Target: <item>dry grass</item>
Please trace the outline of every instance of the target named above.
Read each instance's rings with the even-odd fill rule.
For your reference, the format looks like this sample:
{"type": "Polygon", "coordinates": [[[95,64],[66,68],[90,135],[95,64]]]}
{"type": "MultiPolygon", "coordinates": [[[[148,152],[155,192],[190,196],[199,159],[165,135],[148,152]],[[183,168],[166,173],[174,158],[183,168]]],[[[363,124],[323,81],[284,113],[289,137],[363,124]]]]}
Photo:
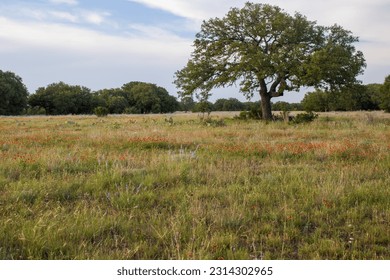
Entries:
{"type": "Polygon", "coordinates": [[[292,125],[281,123],[244,122],[231,119],[232,113],[211,114],[215,120],[224,118],[225,126],[206,126],[199,122],[196,114],[184,114],[140,116],[111,116],[105,119],[89,116],[33,117],[0,117],[0,258],[9,259],[388,259],[390,250],[390,124],[388,115],[375,112],[363,113],[322,114],[315,122],[305,125],[292,125]],[[174,122],[167,121],[170,116],[174,122]]]}

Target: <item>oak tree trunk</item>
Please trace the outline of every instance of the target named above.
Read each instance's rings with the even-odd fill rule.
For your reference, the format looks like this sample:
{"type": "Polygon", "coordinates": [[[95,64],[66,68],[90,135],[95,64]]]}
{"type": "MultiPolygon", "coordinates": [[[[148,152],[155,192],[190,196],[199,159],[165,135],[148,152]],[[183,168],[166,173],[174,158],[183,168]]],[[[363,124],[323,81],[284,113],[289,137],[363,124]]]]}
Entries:
{"type": "Polygon", "coordinates": [[[272,116],[271,101],[271,97],[269,94],[265,93],[261,93],[261,100],[262,118],[265,120],[272,120],[272,116]]]}

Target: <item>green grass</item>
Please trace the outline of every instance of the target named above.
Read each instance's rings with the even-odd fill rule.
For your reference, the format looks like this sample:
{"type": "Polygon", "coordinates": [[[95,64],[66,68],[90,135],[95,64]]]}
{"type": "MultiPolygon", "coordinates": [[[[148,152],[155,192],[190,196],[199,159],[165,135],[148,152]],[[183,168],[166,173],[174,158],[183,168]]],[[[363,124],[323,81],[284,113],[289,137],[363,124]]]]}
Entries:
{"type": "Polygon", "coordinates": [[[385,114],[367,118],[364,113],[352,115],[334,115],[322,116],[311,124],[299,125],[234,120],[229,117],[224,120],[224,126],[210,126],[201,124],[194,115],[173,115],[173,122],[166,122],[163,116],[112,116],[100,119],[92,116],[38,117],[0,117],[0,259],[390,259],[390,120],[385,114]]]}

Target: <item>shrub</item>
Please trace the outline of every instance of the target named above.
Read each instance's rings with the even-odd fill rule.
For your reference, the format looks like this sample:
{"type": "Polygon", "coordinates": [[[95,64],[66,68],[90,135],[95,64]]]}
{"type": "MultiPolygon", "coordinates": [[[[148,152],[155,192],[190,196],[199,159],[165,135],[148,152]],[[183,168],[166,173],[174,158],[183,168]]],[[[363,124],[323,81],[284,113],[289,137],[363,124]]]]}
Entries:
{"type": "Polygon", "coordinates": [[[95,112],[96,116],[100,117],[104,117],[108,115],[109,111],[108,108],[99,106],[98,108],[97,106],[94,110],[94,114],[95,112]]]}
{"type": "Polygon", "coordinates": [[[209,117],[208,118],[204,118],[201,122],[203,125],[211,127],[222,127],[226,126],[224,119],[213,119],[209,117]]]}
{"type": "Polygon", "coordinates": [[[241,111],[238,116],[237,114],[234,118],[234,119],[243,120],[248,120],[249,118],[249,112],[247,111],[241,111]]]}
{"type": "Polygon", "coordinates": [[[318,119],[318,114],[316,114],[312,112],[308,112],[306,113],[302,113],[298,114],[292,119],[292,123],[296,124],[307,123],[314,121],[317,117],[318,119]]]}
{"type": "Polygon", "coordinates": [[[243,111],[237,116],[235,116],[235,119],[244,120],[258,120],[262,119],[262,112],[260,107],[253,107],[248,111],[243,111]]]}
{"type": "Polygon", "coordinates": [[[28,108],[26,112],[27,115],[46,115],[46,111],[45,108],[39,106],[35,106],[35,107],[28,108]]]}

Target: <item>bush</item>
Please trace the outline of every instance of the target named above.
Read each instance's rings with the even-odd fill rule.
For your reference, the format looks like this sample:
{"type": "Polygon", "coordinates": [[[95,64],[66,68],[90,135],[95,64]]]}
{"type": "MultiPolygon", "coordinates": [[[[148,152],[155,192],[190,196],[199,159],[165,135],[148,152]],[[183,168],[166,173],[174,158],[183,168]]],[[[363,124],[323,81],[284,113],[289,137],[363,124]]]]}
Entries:
{"type": "Polygon", "coordinates": [[[235,119],[244,120],[258,120],[262,119],[262,112],[260,107],[253,107],[248,111],[243,111],[237,116],[235,116],[235,119]]]}
{"type": "Polygon", "coordinates": [[[28,108],[26,112],[27,115],[46,115],[46,111],[45,108],[39,106],[35,106],[35,107],[28,108]]]}
{"type": "Polygon", "coordinates": [[[225,119],[218,119],[216,120],[211,118],[207,118],[202,121],[202,123],[203,125],[211,127],[222,127],[226,126],[226,124],[224,120],[225,119]]]}
{"type": "Polygon", "coordinates": [[[94,110],[94,114],[95,112],[96,116],[100,117],[104,117],[108,115],[109,111],[108,108],[104,107],[99,107],[101,106],[97,107],[94,110]]]}
{"type": "Polygon", "coordinates": [[[292,123],[296,124],[307,123],[314,121],[317,117],[318,119],[318,114],[316,114],[312,112],[308,112],[306,113],[302,113],[298,114],[292,119],[292,123]]]}

